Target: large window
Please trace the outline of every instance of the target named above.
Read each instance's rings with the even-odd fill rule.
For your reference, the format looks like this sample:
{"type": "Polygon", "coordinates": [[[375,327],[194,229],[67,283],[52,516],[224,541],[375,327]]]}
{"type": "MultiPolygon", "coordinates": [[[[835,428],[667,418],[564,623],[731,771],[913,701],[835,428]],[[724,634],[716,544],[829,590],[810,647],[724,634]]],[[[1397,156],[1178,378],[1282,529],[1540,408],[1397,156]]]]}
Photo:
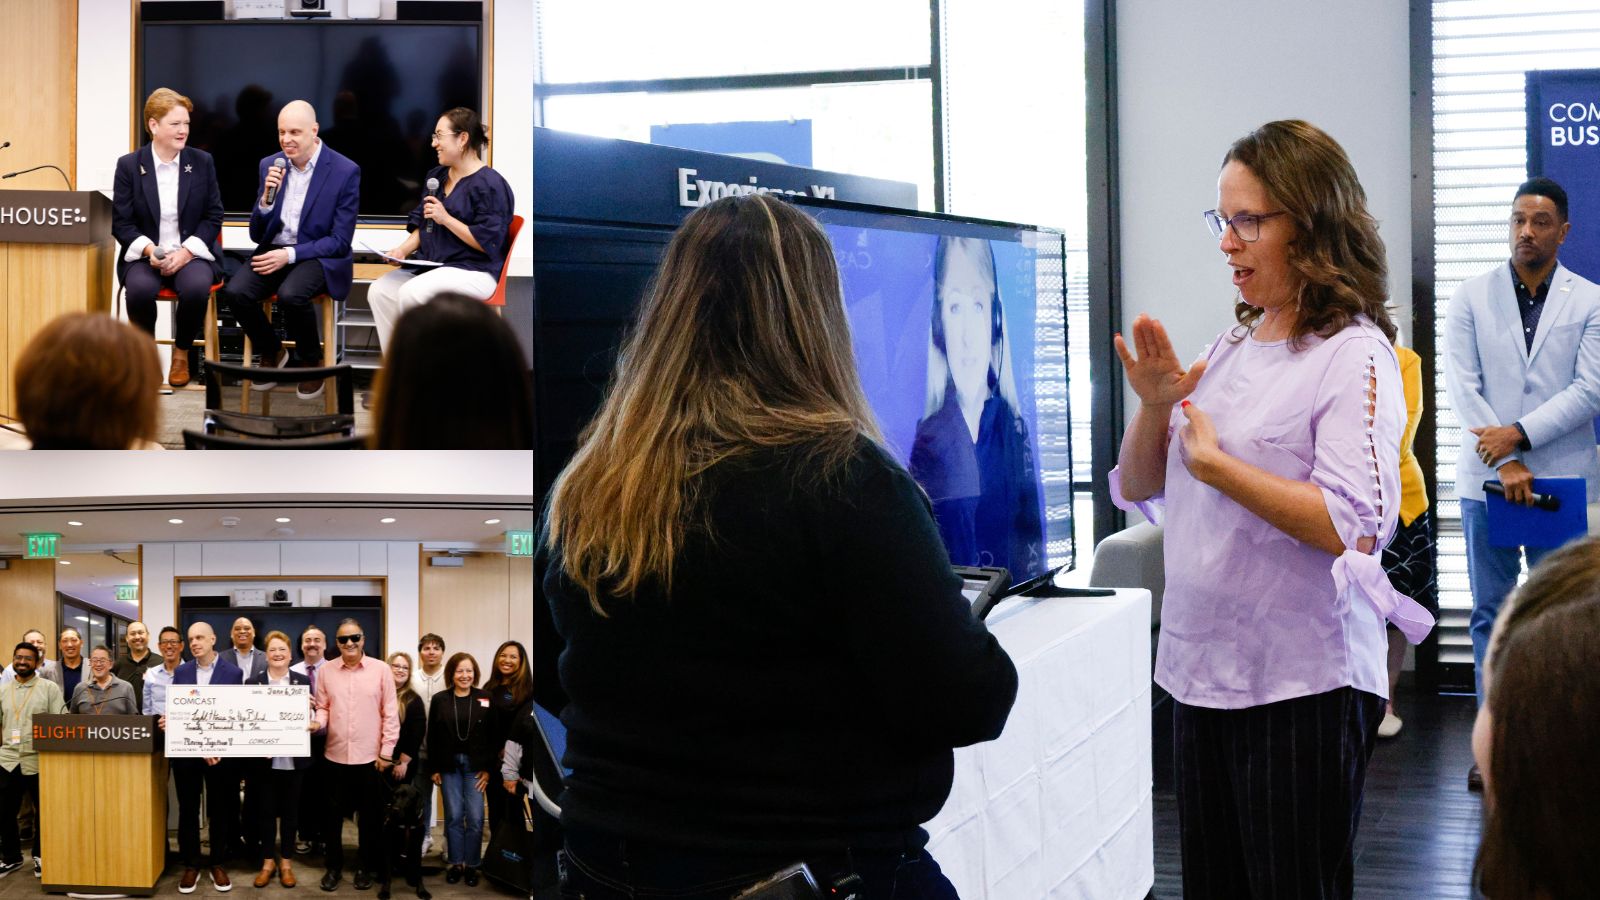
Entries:
{"type": "Polygon", "coordinates": [[[1554,2],[1547,0],[1439,0],[1431,5],[1433,118],[1434,308],[1437,509],[1440,595],[1439,662],[1448,667],[1470,667],[1473,658],[1467,626],[1472,605],[1454,476],[1462,432],[1444,387],[1446,320],[1450,298],[1462,282],[1508,261],[1508,217],[1512,195],[1527,173],[1524,73],[1533,70],[1600,67],[1600,3],[1554,2]]]}

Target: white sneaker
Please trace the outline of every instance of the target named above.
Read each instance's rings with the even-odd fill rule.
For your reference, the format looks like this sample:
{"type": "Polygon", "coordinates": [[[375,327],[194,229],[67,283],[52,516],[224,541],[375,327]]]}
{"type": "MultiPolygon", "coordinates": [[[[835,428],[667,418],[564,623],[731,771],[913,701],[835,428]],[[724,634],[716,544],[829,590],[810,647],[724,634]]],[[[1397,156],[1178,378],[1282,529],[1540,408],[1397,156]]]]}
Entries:
{"type": "Polygon", "coordinates": [[[431,835],[425,836],[425,837],[420,850],[419,857],[426,857],[431,851],[433,844],[433,840],[431,835]]]}
{"type": "MultiPolygon", "coordinates": [[[[263,360],[263,367],[280,369],[288,367],[290,356],[289,350],[285,347],[281,347],[273,364],[268,366],[264,357],[263,360]]],[[[278,386],[276,381],[251,381],[251,391],[262,392],[270,390],[278,386]]]]}
{"type": "Polygon", "coordinates": [[[1397,716],[1391,712],[1386,712],[1378,730],[1378,736],[1381,738],[1393,738],[1400,732],[1403,724],[1402,720],[1397,716]]]}
{"type": "Polygon", "coordinates": [[[36,856],[32,858],[34,878],[42,878],[42,865],[39,857],[36,856]]]}

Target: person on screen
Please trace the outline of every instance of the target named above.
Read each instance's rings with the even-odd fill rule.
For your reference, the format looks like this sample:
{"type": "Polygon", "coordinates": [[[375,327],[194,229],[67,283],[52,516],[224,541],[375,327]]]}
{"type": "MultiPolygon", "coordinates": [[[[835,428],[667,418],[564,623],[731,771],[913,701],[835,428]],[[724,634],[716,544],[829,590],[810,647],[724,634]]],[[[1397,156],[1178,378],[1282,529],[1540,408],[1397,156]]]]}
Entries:
{"type": "Polygon", "coordinates": [[[456,884],[464,879],[469,888],[479,883],[485,799],[491,771],[498,769],[497,749],[490,741],[491,695],[478,687],[478,665],[473,655],[458,651],[444,666],[449,689],[433,696],[428,714],[427,753],[430,780],[441,789],[445,803],[447,883],[456,884]]]}
{"type": "MultiPolygon", "coordinates": [[[[257,816],[246,822],[246,827],[256,828],[257,836],[251,844],[259,848],[261,867],[253,883],[256,888],[267,887],[276,873],[285,889],[295,887],[297,882],[292,865],[303,775],[312,762],[310,757],[284,757],[255,758],[244,762],[248,808],[257,816]],[[275,863],[273,849],[275,843],[279,848],[275,863]]],[[[270,631],[265,638],[265,663],[261,670],[246,680],[245,684],[303,686],[307,688],[306,709],[310,710],[310,681],[305,674],[289,670],[292,654],[289,636],[279,631],[270,631]]],[[[309,717],[308,728],[316,731],[315,717],[309,717]]]]}
{"type": "Polygon", "coordinates": [[[323,798],[326,871],[320,885],[323,891],[336,891],[343,878],[344,847],[341,837],[344,812],[354,807],[357,814],[359,862],[353,883],[358,892],[370,889],[376,879],[385,895],[389,888],[389,871],[382,841],[383,778],[394,766],[394,750],[400,731],[395,685],[389,665],[364,655],[364,634],[359,622],[347,617],[337,627],[335,636],[339,657],[318,669],[314,695],[316,722],[327,731],[325,762],[329,794],[323,798]]]}
{"type": "MultiPolygon", "coordinates": [[[[360,166],[319,140],[316,113],[309,103],[297,99],[284,106],[277,121],[281,153],[262,158],[259,164],[260,189],[250,217],[249,235],[257,245],[248,265],[238,270],[219,295],[221,304],[232,313],[261,355],[262,364],[272,368],[322,366],[323,357],[314,298],[325,293],[337,302],[347,297],[353,280],[352,245],[359,207],[360,166]],[[286,333],[295,344],[292,360],[261,304],[276,293],[286,333]],[[286,160],[283,169],[273,166],[277,158],[286,160]]],[[[305,400],[321,396],[324,380],[300,381],[296,395],[305,400]]],[[[251,390],[268,391],[277,383],[254,381],[251,390]]]]}
{"type": "MultiPolygon", "coordinates": [[[[397,321],[405,311],[445,294],[461,295],[483,302],[493,295],[509,249],[514,199],[509,182],[482,159],[488,144],[487,130],[475,111],[459,106],[440,115],[430,139],[441,165],[430,170],[427,178],[438,182],[437,191],[427,191],[407,221],[408,237],[390,254],[396,259],[414,258],[443,264],[423,269],[403,268],[387,273],[369,286],[368,299],[381,349],[387,351],[397,321]]],[[[458,372],[442,371],[433,374],[438,379],[459,383],[458,372]]]]}
{"type": "Polygon", "coordinates": [[[78,684],[68,705],[71,712],[79,714],[98,715],[137,715],[139,702],[131,684],[115,676],[112,671],[113,663],[111,651],[106,645],[98,645],[91,651],[89,659],[90,676],[78,684]]]}
{"type": "Polygon", "coordinates": [[[67,710],[58,684],[36,674],[41,651],[34,644],[24,641],[15,645],[11,667],[15,676],[0,689],[0,754],[0,876],[21,868],[22,862],[17,813],[25,796],[30,800],[34,809],[32,857],[36,877],[41,873],[40,854],[42,845],[39,801],[38,752],[32,747],[33,716],[37,714],[65,714],[67,710]]]}
{"type": "Polygon", "coordinates": [[[1234,142],[1222,159],[1217,208],[1204,216],[1231,270],[1237,323],[1185,371],[1160,322],[1142,314],[1133,321],[1132,346],[1119,334],[1113,342],[1140,407],[1125,435],[1109,487],[1115,503],[1164,523],[1165,590],[1154,680],[1174,697],[1174,742],[1184,897],[1352,897],[1355,841],[1364,781],[1388,695],[1385,622],[1392,621],[1416,644],[1431,630],[1433,619],[1419,604],[1395,591],[1381,566],[1381,551],[1395,533],[1402,504],[1398,449],[1407,414],[1387,301],[1384,247],[1355,171],[1340,144],[1309,122],[1270,121],[1234,142]]]}
{"type": "Polygon", "coordinates": [[[626,890],[675,896],[728,895],[802,859],[822,880],[854,872],[862,899],[956,897],[955,890],[927,849],[923,827],[947,802],[954,772],[953,749],[998,737],[1016,698],[1017,670],[999,642],[972,613],[921,489],[886,448],[856,367],[834,249],[819,224],[789,203],[757,194],[716,200],[690,213],[672,239],[622,352],[608,394],[556,484],[535,550],[534,697],[568,725],[562,810],[568,892],[610,897],[626,890]]]}
{"type": "Polygon", "coordinates": [[[941,537],[955,564],[1005,568],[1020,580],[1045,570],[1038,476],[1031,449],[1027,423],[1020,416],[1008,338],[990,243],[976,238],[940,237],[935,254],[935,302],[932,310],[926,412],[917,427],[908,469],[931,498],[941,537]]]}
{"type": "Polygon", "coordinates": [[[167,381],[174,389],[190,383],[189,355],[204,324],[211,285],[221,280],[220,237],[225,212],[212,155],[187,145],[193,104],[187,97],[162,86],[153,92],[144,105],[144,124],[152,143],[118,159],[114,175],[112,232],[119,245],[117,277],[124,287],[129,319],[153,338],[157,320],[157,294],[163,287],[178,294],[171,361],[167,381]]]}
{"type": "Polygon", "coordinates": [[[1600,814],[1593,799],[1600,794],[1600,771],[1593,763],[1600,750],[1600,718],[1592,714],[1600,701],[1600,587],[1600,538],[1586,537],[1551,553],[1535,566],[1502,609],[1490,639],[1480,680],[1484,695],[1472,734],[1472,751],[1484,778],[1484,812],[1481,842],[1474,865],[1474,885],[1488,900],[1548,900],[1594,896],[1592,852],[1600,838],[1600,814]]]}
{"type": "Polygon", "coordinates": [[[154,344],[142,332],[103,313],[82,312],[59,315],[33,335],[14,365],[17,413],[34,450],[100,449],[107,450],[161,448],[155,441],[159,431],[157,399],[160,381],[159,360],[154,344]]]}
{"type": "MultiPolygon", "coordinates": [[[[184,757],[170,760],[179,802],[179,852],[184,868],[179,884],[180,893],[188,894],[196,890],[204,862],[215,887],[219,891],[231,890],[231,882],[225,868],[229,852],[237,843],[239,792],[239,775],[236,760],[214,757],[200,758],[184,757]],[[202,788],[205,796],[209,843],[209,858],[202,857],[200,835],[200,808],[202,788]]],[[[192,659],[178,666],[168,689],[169,695],[184,685],[238,685],[243,683],[242,670],[216,652],[216,633],[209,623],[201,621],[191,625],[188,631],[188,642],[192,659]]],[[[158,725],[164,732],[167,717],[164,713],[158,720],[158,725]]]]}

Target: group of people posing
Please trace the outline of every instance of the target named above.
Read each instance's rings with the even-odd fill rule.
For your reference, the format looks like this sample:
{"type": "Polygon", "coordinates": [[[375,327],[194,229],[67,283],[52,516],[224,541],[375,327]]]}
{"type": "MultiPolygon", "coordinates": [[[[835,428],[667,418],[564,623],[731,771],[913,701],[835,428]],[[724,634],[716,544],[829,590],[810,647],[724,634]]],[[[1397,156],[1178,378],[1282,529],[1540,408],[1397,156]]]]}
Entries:
{"type": "MultiPolygon", "coordinates": [[[[358,213],[360,167],[321,140],[315,109],[302,99],[285,104],[278,116],[279,153],[260,160],[257,198],[250,215],[249,234],[256,245],[246,265],[226,280],[218,303],[238,321],[267,367],[321,367],[321,340],[313,300],[321,294],[343,302],[353,281],[352,246],[358,213]],[[262,302],[276,295],[292,354],[276,334],[262,302]]],[[[177,295],[174,346],[167,382],[176,389],[190,382],[189,352],[202,331],[211,286],[225,281],[220,237],[224,213],[213,157],[187,144],[193,103],[178,92],[160,87],[146,99],[142,120],[151,142],[119,159],[115,171],[112,230],[119,247],[117,267],[131,321],[154,336],[157,295],[164,287],[177,295]]],[[[388,347],[397,319],[406,310],[447,294],[486,300],[493,294],[509,248],[514,193],[504,177],[484,163],[488,134],[476,111],[458,106],[441,114],[430,137],[440,163],[418,183],[421,200],[407,221],[408,237],[389,255],[439,263],[421,273],[399,268],[373,283],[367,292],[381,349],[388,347]]],[[[305,400],[321,395],[322,379],[301,381],[297,393],[305,400]]],[[[253,389],[268,390],[276,382],[252,382],[253,389]]]]}
{"type": "MultiPolygon", "coordinates": [[[[18,814],[25,798],[39,809],[38,753],[32,746],[32,717],[37,714],[148,715],[164,730],[167,694],[175,685],[303,685],[311,704],[312,756],[306,757],[172,759],[170,764],[179,804],[180,893],[194,892],[204,870],[218,892],[232,889],[226,866],[238,858],[260,866],[253,886],[266,887],[276,877],[284,887],[296,887],[295,854],[323,855],[326,871],[319,886],[330,893],[341,885],[344,867],[343,820],[353,813],[357,823],[359,859],[353,885],[388,898],[392,873],[399,869],[423,900],[431,896],[420,876],[435,785],[444,796],[447,882],[478,884],[486,807],[491,830],[510,820],[521,828],[520,798],[531,784],[534,737],[531,670],[524,645],[506,640],[485,672],[469,652],[447,657],[444,638],[428,633],[418,643],[419,666],[407,652],[390,653],[386,663],[365,655],[365,635],[356,619],[342,620],[333,637],[336,654],[328,658],[329,637],[314,624],[299,635],[300,662],[288,635],[272,630],[257,647],[255,623],[242,616],[231,626],[231,646],[219,651],[214,628],[196,621],[184,636],[172,625],[160,629],[154,650],[144,623],[129,624],[125,651],[115,655],[104,644],[92,648],[85,667],[76,628],[61,631],[58,660],[44,659],[45,636],[35,629],[24,635],[0,680],[0,779],[0,876],[23,866],[18,814]],[[202,854],[200,815],[203,794],[209,831],[209,854],[202,854]]],[[[40,875],[41,816],[32,816],[33,866],[40,875]]]]}

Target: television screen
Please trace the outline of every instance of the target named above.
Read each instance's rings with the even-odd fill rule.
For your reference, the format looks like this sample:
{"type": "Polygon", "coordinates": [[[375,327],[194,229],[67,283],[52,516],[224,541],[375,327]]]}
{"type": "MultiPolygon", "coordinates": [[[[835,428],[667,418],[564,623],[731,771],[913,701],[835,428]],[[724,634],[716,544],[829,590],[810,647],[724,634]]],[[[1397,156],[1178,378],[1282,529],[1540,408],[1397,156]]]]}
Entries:
{"type": "Polygon", "coordinates": [[[862,384],[891,450],[928,494],[943,539],[955,565],[1007,568],[1016,583],[1074,563],[1070,432],[1066,356],[1064,239],[1060,232],[842,205],[803,204],[822,224],[835,246],[862,384]]]}
{"type": "Polygon", "coordinates": [[[224,21],[193,23],[151,23],[143,25],[134,115],[145,143],[142,112],[144,99],[156,88],[166,86],[192,99],[190,144],[215,155],[224,208],[230,213],[248,214],[255,197],[258,160],[277,151],[276,117],[282,106],[294,99],[306,99],[316,108],[323,141],[362,166],[360,212],[364,216],[405,216],[419,203],[427,170],[438,163],[429,141],[440,113],[460,105],[481,111],[481,25],[474,23],[224,21]]]}

